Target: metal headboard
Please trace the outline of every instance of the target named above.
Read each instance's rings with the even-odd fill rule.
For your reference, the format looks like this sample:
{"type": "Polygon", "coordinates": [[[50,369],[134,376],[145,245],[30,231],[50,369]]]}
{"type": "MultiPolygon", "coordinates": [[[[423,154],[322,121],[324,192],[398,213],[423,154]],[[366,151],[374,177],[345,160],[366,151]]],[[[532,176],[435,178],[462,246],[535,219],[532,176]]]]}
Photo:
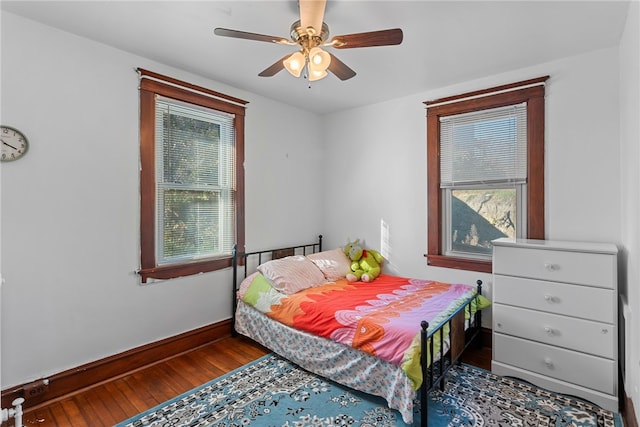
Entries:
{"type": "Polygon", "coordinates": [[[236,293],[240,282],[258,267],[257,266],[267,261],[294,255],[305,255],[322,251],[322,244],[323,236],[319,234],[316,242],[287,247],[275,248],[249,252],[242,252],[235,244],[233,250],[233,257],[232,261],[233,273],[232,298],[232,334],[235,335],[235,315],[237,306],[236,293]],[[239,267],[243,270],[240,275],[238,271],[239,267]]]}

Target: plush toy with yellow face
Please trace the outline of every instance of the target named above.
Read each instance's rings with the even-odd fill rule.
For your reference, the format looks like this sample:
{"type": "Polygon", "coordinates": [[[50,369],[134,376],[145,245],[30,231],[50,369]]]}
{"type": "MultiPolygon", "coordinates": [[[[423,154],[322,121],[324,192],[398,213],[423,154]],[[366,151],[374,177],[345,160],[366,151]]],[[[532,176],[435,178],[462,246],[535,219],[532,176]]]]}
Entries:
{"type": "Polygon", "coordinates": [[[347,243],[344,248],[344,252],[351,261],[351,272],[345,277],[351,282],[358,281],[369,282],[373,281],[381,272],[381,264],[383,263],[384,259],[380,253],[374,250],[368,249],[363,249],[360,244],[359,239],[352,242],[347,243]]]}

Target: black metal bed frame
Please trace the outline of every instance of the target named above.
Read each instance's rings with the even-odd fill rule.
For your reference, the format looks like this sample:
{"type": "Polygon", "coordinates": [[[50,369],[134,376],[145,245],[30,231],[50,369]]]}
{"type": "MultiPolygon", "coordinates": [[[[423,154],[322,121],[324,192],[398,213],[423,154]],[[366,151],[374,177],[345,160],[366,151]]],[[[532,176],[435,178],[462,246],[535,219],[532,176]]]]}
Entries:
{"type": "MultiPolygon", "coordinates": [[[[438,386],[444,391],[446,374],[459,360],[462,353],[477,340],[477,345],[481,346],[481,310],[476,308],[472,313],[472,305],[476,297],[474,296],[449,316],[435,329],[430,332],[428,330],[429,324],[425,321],[421,321],[421,365],[423,380],[419,392],[420,399],[421,425],[426,427],[428,423],[428,394],[438,386]],[[463,316],[466,311],[470,313],[468,326],[464,331],[464,345],[454,355],[453,339],[449,340],[450,344],[449,349],[445,352],[445,342],[447,338],[443,332],[445,325],[449,324],[449,337],[453,336],[454,330],[453,324],[455,316],[463,316]],[[439,352],[434,356],[435,341],[439,341],[439,352]],[[436,362],[428,363],[429,359],[433,361],[435,356],[439,356],[436,362]]],[[[237,297],[238,281],[239,277],[247,278],[249,272],[248,257],[258,257],[256,266],[269,260],[297,254],[305,255],[309,253],[321,252],[323,235],[318,235],[318,242],[280,248],[249,252],[241,252],[234,246],[233,260],[232,317],[232,336],[238,335],[235,329],[235,320],[237,308],[237,297]],[[238,273],[239,267],[244,270],[242,277],[238,273]]],[[[477,279],[477,295],[481,295],[482,287],[482,281],[477,279]]],[[[466,319],[462,318],[463,327],[466,319]]]]}

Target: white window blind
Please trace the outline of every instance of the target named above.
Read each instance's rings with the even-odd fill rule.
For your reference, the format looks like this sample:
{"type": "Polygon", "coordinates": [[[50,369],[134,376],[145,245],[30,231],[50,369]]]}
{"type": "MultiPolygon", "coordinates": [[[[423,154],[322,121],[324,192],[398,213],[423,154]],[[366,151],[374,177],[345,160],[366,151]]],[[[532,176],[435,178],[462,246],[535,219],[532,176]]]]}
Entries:
{"type": "Polygon", "coordinates": [[[157,224],[156,253],[158,265],[179,261],[230,255],[235,241],[235,208],[236,204],[234,115],[157,96],[155,113],[156,167],[156,212],[157,224]]]}
{"type": "Polygon", "coordinates": [[[451,188],[462,185],[470,185],[504,183],[522,184],[526,182],[527,176],[527,118],[526,103],[444,117],[440,121],[441,140],[440,147],[441,188],[451,188]]]}

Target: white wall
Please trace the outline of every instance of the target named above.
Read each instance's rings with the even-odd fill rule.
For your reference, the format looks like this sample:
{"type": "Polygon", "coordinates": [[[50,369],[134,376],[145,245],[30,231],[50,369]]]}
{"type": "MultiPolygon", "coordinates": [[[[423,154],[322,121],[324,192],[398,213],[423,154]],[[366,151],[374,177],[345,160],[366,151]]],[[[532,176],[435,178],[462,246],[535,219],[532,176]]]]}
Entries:
{"type": "Polygon", "coordinates": [[[176,334],[231,317],[230,270],[141,286],[134,272],[139,267],[138,99],[136,66],[145,68],[250,101],[246,117],[246,242],[249,249],[314,240],[321,227],[321,201],[302,185],[321,186],[321,135],[317,116],[211,81],[3,12],[2,17],[2,123],[22,130],[30,140],[30,150],[22,160],[1,165],[2,272],[7,282],[1,287],[2,387],[5,388],[58,372],[176,334]],[[305,133],[304,141],[288,136],[305,133]],[[278,212],[268,209],[277,202],[278,212]]]}
{"type": "Polygon", "coordinates": [[[638,170],[640,163],[640,100],[640,2],[631,2],[626,25],[620,45],[620,82],[619,91],[620,95],[621,181],[621,210],[622,240],[626,265],[622,276],[625,278],[622,291],[627,304],[622,307],[628,328],[625,332],[626,339],[625,382],[626,393],[632,398],[636,414],[636,419],[640,419],[640,242],[640,174],[638,170]]]}

